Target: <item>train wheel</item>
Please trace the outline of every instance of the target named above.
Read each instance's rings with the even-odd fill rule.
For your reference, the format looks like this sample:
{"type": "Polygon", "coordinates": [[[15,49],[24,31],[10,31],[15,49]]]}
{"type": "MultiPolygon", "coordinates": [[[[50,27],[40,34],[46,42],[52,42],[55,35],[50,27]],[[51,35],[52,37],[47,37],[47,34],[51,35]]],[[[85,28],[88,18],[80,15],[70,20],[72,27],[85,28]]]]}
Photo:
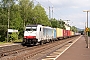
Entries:
{"type": "Polygon", "coordinates": [[[21,43],[21,45],[25,46],[26,44],[25,43],[21,43]]]}
{"type": "Polygon", "coordinates": [[[40,45],[43,45],[43,41],[42,42],[41,40],[40,45]]]}

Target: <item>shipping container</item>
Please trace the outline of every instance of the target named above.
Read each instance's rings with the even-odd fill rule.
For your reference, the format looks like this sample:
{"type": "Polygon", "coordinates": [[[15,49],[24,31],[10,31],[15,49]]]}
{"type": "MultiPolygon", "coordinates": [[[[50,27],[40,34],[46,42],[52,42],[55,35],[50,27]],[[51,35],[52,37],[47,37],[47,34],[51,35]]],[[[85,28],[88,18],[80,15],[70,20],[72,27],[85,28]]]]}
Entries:
{"type": "Polygon", "coordinates": [[[49,27],[43,27],[43,35],[44,37],[43,36],[44,40],[48,39],[46,40],[51,39],[52,39],[54,35],[53,30],[53,28],[49,27]]]}
{"type": "Polygon", "coordinates": [[[70,38],[72,35],[72,31],[70,31],[70,38]]]}
{"type": "Polygon", "coordinates": [[[75,34],[72,30],[72,36],[76,35],[75,34]]]}
{"type": "Polygon", "coordinates": [[[68,37],[68,30],[66,30],[66,35],[64,36],[68,37]]]}
{"type": "Polygon", "coordinates": [[[72,31],[70,31],[70,35],[73,36],[74,36],[75,33],[72,31]]]}
{"type": "Polygon", "coordinates": [[[66,38],[67,38],[68,35],[68,31],[63,29],[63,37],[66,38]]]}
{"type": "Polygon", "coordinates": [[[63,37],[63,29],[57,28],[56,29],[56,34],[57,38],[59,38],[63,37]]]}
{"type": "Polygon", "coordinates": [[[68,37],[70,37],[70,30],[68,30],[68,37]]]}

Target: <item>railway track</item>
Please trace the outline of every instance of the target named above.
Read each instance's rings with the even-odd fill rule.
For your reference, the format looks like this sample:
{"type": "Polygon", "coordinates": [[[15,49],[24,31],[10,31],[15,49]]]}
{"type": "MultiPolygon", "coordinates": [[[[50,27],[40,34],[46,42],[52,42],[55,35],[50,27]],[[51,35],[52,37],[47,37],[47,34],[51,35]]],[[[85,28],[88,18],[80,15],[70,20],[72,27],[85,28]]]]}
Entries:
{"type": "Polygon", "coordinates": [[[17,51],[22,49],[27,48],[22,46],[22,45],[14,45],[10,46],[0,47],[0,58],[6,56],[17,53],[17,51]]]}
{"type": "Polygon", "coordinates": [[[24,47],[17,49],[14,48],[13,50],[1,52],[0,55],[1,53],[1,58],[0,59],[3,60],[29,60],[27,59],[32,60],[39,60],[47,55],[51,53],[57,49],[58,49],[65,45],[66,44],[70,43],[71,42],[77,38],[78,36],[70,38],[64,40],[56,41],[55,42],[42,45],[31,47],[24,47]]]}

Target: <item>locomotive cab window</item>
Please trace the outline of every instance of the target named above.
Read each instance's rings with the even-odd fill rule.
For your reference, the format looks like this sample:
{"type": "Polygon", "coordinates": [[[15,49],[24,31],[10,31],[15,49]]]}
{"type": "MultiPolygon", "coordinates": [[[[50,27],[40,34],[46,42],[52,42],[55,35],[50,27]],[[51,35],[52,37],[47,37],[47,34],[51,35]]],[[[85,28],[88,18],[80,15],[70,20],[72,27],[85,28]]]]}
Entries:
{"type": "Polygon", "coordinates": [[[38,29],[35,27],[30,27],[26,28],[26,31],[36,31],[38,29]]]}
{"type": "Polygon", "coordinates": [[[26,29],[26,31],[31,31],[31,29],[26,29]]]}

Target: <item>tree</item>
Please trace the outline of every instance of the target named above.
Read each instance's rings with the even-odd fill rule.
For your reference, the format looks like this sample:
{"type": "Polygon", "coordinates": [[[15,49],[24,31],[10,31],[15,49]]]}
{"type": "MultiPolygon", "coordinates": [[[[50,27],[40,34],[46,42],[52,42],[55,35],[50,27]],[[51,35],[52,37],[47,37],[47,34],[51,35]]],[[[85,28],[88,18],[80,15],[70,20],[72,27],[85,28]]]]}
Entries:
{"type": "Polygon", "coordinates": [[[72,26],[71,29],[71,31],[76,32],[78,31],[76,27],[74,26],[72,26]]]}
{"type": "Polygon", "coordinates": [[[39,4],[37,4],[33,10],[34,12],[34,17],[33,15],[35,23],[33,24],[40,24],[48,26],[51,26],[47,15],[46,14],[45,9],[39,4]]]}
{"type": "Polygon", "coordinates": [[[10,21],[10,28],[20,30],[18,29],[23,28],[23,22],[22,18],[20,14],[19,7],[20,9],[19,5],[15,5],[11,7],[10,18],[11,16],[10,21]]]}
{"type": "Polygon", "coordinates": [[[9,21],[10,25],[9,23],[9,28],[20,29],[22,24],[22,20],[20,14],[20,12],[19,12],[17,7],[19,6],[15,4],[15,0],[0,0],[1,4],[0,2],[0,34],[1,38],[2,38],[4,39],[0,39],[0,40],[4,41],[5,40],[7,36],[6,31],[7,33],[7,30],[8,26],[7,28],[8,23],[8,19],[9,17],[9,21]],[[8,14],[9,12],[9,16],[8,14]]]}
{"type": "Polygon", "coordinates": [[[64,24],[66,23],[61,20],[57,20],[54,18],[55,19],[51,19],[50,21],[53,28],[60,28],[65,29],[65,28],[64,24]]]}
{"type": "Polygon", "coordinates": [[[50,19],[51,24],[53,28],[57,28],[58,24],[57,20],[54,18],[55,19],[50,19]]]}
{"type": "Polygon", "coordinates": [[[7,28],[7,11],[8,9],[6,4],[6,0],[0,0],[0,41],[5,41],[5,39],[7,35],[6,36],[7,28]]]}
{"type": "Polygon", "coordinates": [[[0,25],[0,41],[2,42],[6,40],[5,37],[6,39],[7,33],[6,35],[7,30],[7,26],[5,25],[0,25]]]}
{"type": "Polygon", "coordinates": [[[24,27],[28,24],[26,23],[31,21],[33,20],[30,20],[32,16],[30,14],[32,13],[33,3],[32,1],[28,0],[20,0],[19,3],[21,12],[20,10],[21,14],[21,16],[23,20],[23,25],[24,27]]]}
{"type": "Polygon", "coordinates": [[[64,21],[60,19],[59,21],[58,19],[58,24],[59,28],[66,29],[64,25],[66,23],[64,21]]]}

